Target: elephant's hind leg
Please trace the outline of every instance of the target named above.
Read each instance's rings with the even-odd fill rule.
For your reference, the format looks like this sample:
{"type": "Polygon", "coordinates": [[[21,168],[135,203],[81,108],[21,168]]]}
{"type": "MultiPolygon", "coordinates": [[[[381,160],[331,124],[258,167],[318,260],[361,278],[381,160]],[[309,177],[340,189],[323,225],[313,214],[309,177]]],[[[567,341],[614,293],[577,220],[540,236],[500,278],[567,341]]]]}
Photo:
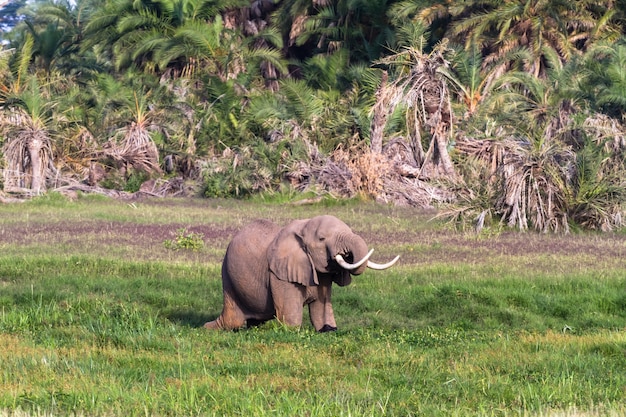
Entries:
{"type": "Polygon", "coordinates": [[[204,327],[208,329],[223,329],[230,330],[242,328],[246,325],[246,317],[235,301],[226,292],[224,295],[224,305],[223,310],[219,317],[215,320],[204,324],[204,327]]]}

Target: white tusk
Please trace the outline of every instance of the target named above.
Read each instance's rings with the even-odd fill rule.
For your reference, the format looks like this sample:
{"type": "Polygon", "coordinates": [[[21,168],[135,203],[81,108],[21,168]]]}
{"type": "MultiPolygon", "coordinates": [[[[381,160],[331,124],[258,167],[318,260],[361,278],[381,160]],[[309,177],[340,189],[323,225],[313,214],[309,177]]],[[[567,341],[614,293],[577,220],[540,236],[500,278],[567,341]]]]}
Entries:
{"type": "Polygon", "coordinates": [[[398,254],[392,261],[391,261],[385,264],[378,264],[371,261],[368,261],[368,266],[370,269],[379,270],[383,270],[388,268],[392,266],[397,262],[400,257],[398,254]]]}
{"type": "Polygon", "coordinates": [[[342,255],[338,254],[336,255],[335,259],[339,265],[343,268],[347,270],[353,270],[359,267],[365,263],[366,261],[367,263],[370,256],[371,256],[374,250],[375,249],[371,249],[366,255],[364,258],[357,262],[353,264],[349,263],[345,261],[342,255]]]}

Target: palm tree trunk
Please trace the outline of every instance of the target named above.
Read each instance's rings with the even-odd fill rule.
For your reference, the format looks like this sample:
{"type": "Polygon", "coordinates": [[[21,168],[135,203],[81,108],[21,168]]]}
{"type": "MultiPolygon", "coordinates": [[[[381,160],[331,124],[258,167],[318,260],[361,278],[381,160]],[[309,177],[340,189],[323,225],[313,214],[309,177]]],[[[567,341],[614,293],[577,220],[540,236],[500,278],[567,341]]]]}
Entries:
{"type": "Polygon", "coordinates": [[[447,138],[448,134],[447,132],[442,132],[445,128],[442,126],[438,126],[437,131],[436,137],[432,140],[436,140],[437,156],[437,163],[440,167],[443,175],[450,180],[455,181],[459,180],[458,176],[451,158],[447,150],[448,142],[447,138]]]}
{"type": "Polygon", "coordinates": [[[27,143],[27,147],[29,155],[31,168],[31,190],[37,194],[44,190],[43,184],[41,152],[43,146],[43,142],[39,137],[34,137],[27,143]]]}
{"type": "Polygon", "coordinates": [[[370,140],[371,152],[374,154],[379,154],[382,152],[383,134],[384,128],[386,124],[389,113],[389,99],[386,88],[387,84],[388,74],[385,70],[382,75],[381,83],[376,94],[376,102],[372,109],[372,116],[370,132],[370,140]]]}

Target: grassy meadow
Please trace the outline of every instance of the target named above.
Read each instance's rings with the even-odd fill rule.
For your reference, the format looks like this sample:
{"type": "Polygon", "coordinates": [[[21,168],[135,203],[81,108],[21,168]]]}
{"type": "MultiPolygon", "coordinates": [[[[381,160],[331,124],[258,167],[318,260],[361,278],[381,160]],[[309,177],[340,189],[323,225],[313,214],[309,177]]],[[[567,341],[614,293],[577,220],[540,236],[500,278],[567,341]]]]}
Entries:
{"type": "Polygon", "coordinates": [[[193,200],[157,200],[124,202],[83,195],[73,202],[53,193],[23,204],[0,205],[0,416],[383,416],[618,416],[626,413],[626,234],[574,234],[558,236],[485,229],[481,235],[457,231],[431,219],[432,213],[355,201],[299,205],[273,201],[193,200]],[[368,271],[347,287],[334,287],[333,300],[339,331],[317,335],[307,320],[301,329],[286,328],[275,322],[235,332],[207,332],[200,326],[220,313],[222,305],[220,266],[228,241],[240,227],[254,218],[268,218],[280,223],[327,213],[343,219],[375,249],[373,259],[379,263],[401,254],[399,265],[387,271],[368,271]]]}

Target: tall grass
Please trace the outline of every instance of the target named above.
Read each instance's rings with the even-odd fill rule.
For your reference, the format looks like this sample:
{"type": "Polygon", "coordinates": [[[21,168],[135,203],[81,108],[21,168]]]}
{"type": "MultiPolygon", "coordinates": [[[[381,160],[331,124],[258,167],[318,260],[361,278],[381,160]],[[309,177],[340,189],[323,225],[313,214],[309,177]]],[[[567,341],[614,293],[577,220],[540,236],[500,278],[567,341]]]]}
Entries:
{"type": "Polygon", "coordinates": [[[444,229],[440,224],[427,222],[425,214],[357,202],[340,205],[289,206],[258,202],[201,201],[197,202],[162,201],[128,204],[106,200],[81,199],[76,202],[55,199],[16,206],[0,206],[0,406],[0,415],[123,415],[394,416],[592,416],[624,414],[626,381],[626,298],[623,265],[624,238],[618,235],[548,237],[529,234],[490,237],[482,241],[444,229]],[[206,332],[200,325],[218,315],[222,304],[219,260],[231,233],[248,218],[267,217],[284,224],[289,219],[330,212],[336,214],[368,238],[381,243],[379,256],[398,252],[404,257],[398,268],[356,277],[351,286],[333,289],[339,332],[317,335],[308,324],[297,330],[273,322],[237,332],[206,332]],[[205,246],[197,251],[167,250],[161,241],[181,227],[206,229],[205,246]],[[118,239],[111,240],[102,226],[102,235],[76,226],[83,223],[114,224],[118,239]],[[157,237],[134,235],[135,224],[164,225],[167,230],[157,237]],[[615,248],[593,263],[576,264],[576,257],[598,248],[615,248]],[[588,249],[580,255],[559,250],[574,243],[588,249]],[[554,252],[535,253],[530,249],[547,241],[554,252]],[[49,226],[39,240],[24,238],[41,230],[41,224],[49,226]],[[501,246],[512,241],[520,248],[514,252],[501,246]],[[114,250],[119,241],[124,241],[124,251],[114,250]],[[135,238],[125,241],[125,232],[135,238]],[[228,235],[220,239],[214,231],[228,235]]]}

